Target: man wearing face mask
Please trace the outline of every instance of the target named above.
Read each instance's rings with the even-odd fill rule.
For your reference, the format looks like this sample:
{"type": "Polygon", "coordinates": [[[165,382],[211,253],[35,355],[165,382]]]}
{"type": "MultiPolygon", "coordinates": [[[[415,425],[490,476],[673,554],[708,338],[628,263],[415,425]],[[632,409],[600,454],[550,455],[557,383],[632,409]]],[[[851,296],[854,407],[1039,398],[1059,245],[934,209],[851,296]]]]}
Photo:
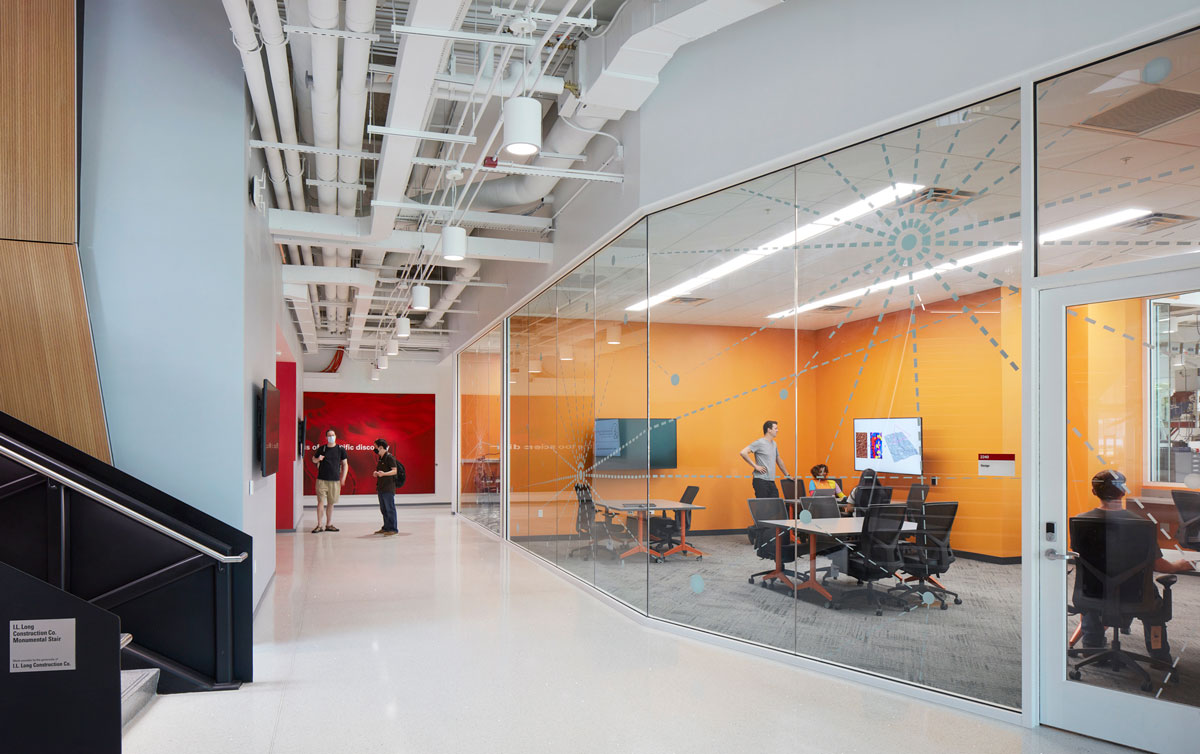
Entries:
{"type": "Polygon", "coordinates": [[[337,532],[338,528],[332,525],[331,517],[333,508],[339,498],[341,486],[345,483],[348,472],[348,456],[345,448],[337,444],[337,436],[335,430],[331,428],[326,432],[326,444],[317,448],[312,459],[318,466],[316,485],[317,507],[317,524],[311,533],[319,533],[324,531],[337,532]]]}

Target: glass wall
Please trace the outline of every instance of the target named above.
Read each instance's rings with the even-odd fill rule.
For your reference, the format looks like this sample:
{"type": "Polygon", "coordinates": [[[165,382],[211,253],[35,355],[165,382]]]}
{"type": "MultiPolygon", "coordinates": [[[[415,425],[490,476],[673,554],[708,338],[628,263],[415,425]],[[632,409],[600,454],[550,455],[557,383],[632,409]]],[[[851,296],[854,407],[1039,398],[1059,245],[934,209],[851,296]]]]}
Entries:
{"type": "Polygon", "coordinates": [[[649,216],[509,317],[512,535],[515,542],[651,616],[1009,707],[1020,705],[1021,341],[1019,102],[1013,92],[649,216]]]}
{"type": "Polygon", "coordinates": [[[1191,32],[1039,83],[1036,88],[1038,233],[1037,271],[1039,275],[1112,265],[1200,251],[1200,143],[1200,32],[1191,32]]]}
{"type": "Polygon", "coordinates": [[[503,345],[502,326],[497,326],[462,351],[458,358],[459,406],[459,459],[458,482],[460,514],[477,521],[498,534],[502,532],[501,493],[502,476],[501,471],[502,415],[503,345]]]}

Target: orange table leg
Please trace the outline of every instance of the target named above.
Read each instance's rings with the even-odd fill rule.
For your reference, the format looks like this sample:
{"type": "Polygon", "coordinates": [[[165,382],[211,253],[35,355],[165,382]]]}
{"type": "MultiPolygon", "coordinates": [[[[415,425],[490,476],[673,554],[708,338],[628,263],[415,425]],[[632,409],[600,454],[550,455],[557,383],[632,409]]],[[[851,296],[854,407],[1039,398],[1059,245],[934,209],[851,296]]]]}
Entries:
{"type": "Polygon", "coordinates": [[[819,582],[816,578],[816,535],[812,533],[808,533],[809,547],[809,573],[808,578],[797,587],[797,591],[805,589],[813,589],[830,601],[832,601],[832,596],[819,582]]]}
{"type": "Polygon", "coordinates": [[[686,543],[686,525],[687,517],[686,512],[681,512],[678,519],[680,527],[680,543],[661,554],[665,557],[678,552],[688,553],[689,552],[699,557],[703,557],[704,553],[686,543]]]}
{"type": "Polygon", "coordinates": [[[636,545],[621,555],[621,559],[640,553],[647,553],[657,558],[660,555],[644,545],[646,538],[644,533],[647,511],[643,510],[637,511],[638,529],[638,541],[636,545]]]}
{"type": "Polygon", "coordinates": [[[776,534],[775,539],[776,543],[775,548],[775,570],[762,576],[762,580],[776,579],[795,591],[796,586],[785,574],[782,558],[782,533],[779,527],[775,527],[776,534]]]}

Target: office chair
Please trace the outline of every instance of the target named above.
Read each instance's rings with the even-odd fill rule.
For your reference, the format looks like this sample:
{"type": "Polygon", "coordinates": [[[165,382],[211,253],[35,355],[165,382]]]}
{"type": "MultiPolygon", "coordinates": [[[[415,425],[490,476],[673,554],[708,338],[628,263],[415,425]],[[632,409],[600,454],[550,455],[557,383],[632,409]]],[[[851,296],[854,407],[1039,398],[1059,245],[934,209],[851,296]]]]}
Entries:
{"type": "Polygon", "coordinates": [[[1141,690],[1151,692],[1153,685],[1149,674],[1139,663],[1145,663],[1158,669],[1171,670],[1170,664],[1122,649],[1119,636],[1134,618],[1165,624],[1171,619],[1172,603],[1171,587],[1177,580],[1176,575],[1166,575],[1154,580],[1154,563],[1160,555],[1154,522],[1142,519],[1099,518],[1076,516],[1069,520],[1070,544],[1075,553],[1076,571],[1071,600],[1070,612],[1096,612],[1103,626],[1113,630],[1111,645],[1107,648],[1069,650],[1073,656],[1088,655],[1067,673],[1072,680],[1080,680],[1082,667],[1107,661],[1115,671],[1127,666],[1134,668],[1142,679],[1141,690]],[[1155,580],[1164,587],[1161,598],[1154,584],[1155,580]]]}
{"type": "Polygon", "coordinates": [[[780,478],[783,499],[793,501],[805,496],[805,486],[802,481],[794,478],[780,478]]]}
{"type": "MultiPolygon", "coordinates": [[[[782,498],[749,498],[748,503],[754,524],[747,529],[748,537],[758,557],[771,560],[774,565],[776,554],[776,539],[779,538],[781,559],[783,564],[795,562],[797,554],[797,546],[785,529],[777,529],[773,526],[759,523],[766,520],[782,520],[788,518],[786,506],[782,498]]],[[[764,576],[775,571],[774,567],[768,570],[752,574],[747,582],[753,584],[756,577],[764,576]]],[[[764,588],[768,587],[768,581],[773,583],[775,579],[763,579],[760,583],[764,588]]]]}
{"type": "MultiPolygon", "coordinates": [[[[809,512],[813,519],[836,519],[841,517],[840,507],[833,494],[812,497],[799,501],[802,509],[809,512]]],[[[847,549],[846,544],[833,536],[807,534],[803,536],[817,536],[815,551],[817,555],[830,557],[847,549]]],[[[838,570],[844,570],[845,562],[843,558],[841,568],[833,565],[817,568],[818,572],[824,572],[828,575],[822,578],[822,583],[827,578],[836,578],[838,570]]],[[[808,544],[806,538],[801,548],[801,555],[808,544]]]]}
{"type": "Polygon", "coordinates": [[[953,596],[955,604],[961,604],[962,600],[957,593],[945,588],[936,578],[944,574],[956,559],[949,545],[951,529],[956,516],[958,502],[925,503],[916,518],[912,518],[914,509],[910,501],[906,506],[909,519],[917,524],[914,541],[900,543],[900,551],[903,561],[901,571],[910,575],[904,582],[917,581],[915,588],[906,583],[893,588],[888,592],[901,590],[918,593],[929,592],[939,599],[942,610],[947,609],[947,596],[953,596]]]}
{"type": "Polygon", "coordinates": [[[874,582],[893,576],[903,563],[899,547],[900,534],[906,511],[905,506],[900,504],[892,505],[871,505],[866,512],[860,542],[851,549],[847,562],[846,573],[865,585],[860,588],[846,592],[836,601],[834,607],[839,608],[843,600],[861,595],[876,608],[876,615],[882,615],[883,600],[889,599],[904,606],[904,602],[895,596],[875,589],[874,582]]]}
{"type": "Polygon", "coordinates": [[[922,484],[913,484],[909,488],[906,500],[909,516],[908,521],[917,521],[917,517],[922,513],[922,509],[928,497],[930,486],[922,484]]]}
{"type": "MultiPolygon", "coordinates": [[[[567,557],[572,558],[579,552],[588,550],[588,555],[583,558],[587,560],[595,557],[597,540],[601,534],[608,543],[613,543],[613,532],[624,527],[616,523],[612,513],[603,513],[601,520],[597,520],[597,510],[591,495],[590,487],[583,483],[575,483],[574,488],[578,503],[575,525],[577,535],[588,538],[588,544],[569,550],[567,557]]],[[[616,551],[611,546],[605,548],[614,558],[618,557],[616,551]]]]}
{"type": "Polygon", "coordinates": [[[1200,492],[1185,490],[1171,490],[1172,498],[1177,510],[1180,524],[1175,540],[1183,547],[1195,550],[1200,548],[1200,492]]]}
{"type": "MultiPolygon", "coordinates": [[[[682,516],[685,525],[690,531],[691,525],[691,510],[675,511],[675,515],[671,515],[667,512],[656,516],[649,516],[647,520],[649,536],[655,540],[655,548],[661,550],[669,549],[677,544],[674,538],[679,536],[680,532],[678,517],[682,516]]],[[[681,503],[689,504],[693,503],[699,491],[699,487],[694,485],[686,487],[680,499],[681,503]]]]}
{"type": "Polygon", "coordinates": [[[869,508],[876,505],[890,505],[894,488],[875,485],[864,490],[860,488],[856,493],[854,505],[853,515],[857,517],[864,516],[869,508]]]}

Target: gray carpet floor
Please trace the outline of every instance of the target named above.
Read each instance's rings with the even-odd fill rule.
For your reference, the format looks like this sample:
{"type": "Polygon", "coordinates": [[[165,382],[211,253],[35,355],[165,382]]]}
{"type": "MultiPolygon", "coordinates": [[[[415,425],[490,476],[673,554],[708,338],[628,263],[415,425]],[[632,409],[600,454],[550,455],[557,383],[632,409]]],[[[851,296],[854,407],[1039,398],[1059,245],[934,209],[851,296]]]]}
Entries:
{"type": "MultiPolygon", "coordinates": [[[[569,550],[583,546],[583,541],[521,541],[517,543],[648,614],[675,622],[1010,707],[1020,707],[1020,566],[958,559],[941,582],[961,595],[962,604],[940,609],[940,603],[910,608],[887,607],[880,617],[862,600],[847,601],[837,610],[825,608],[825,600],[812,590],[799,591],[799,599],[779,584],[770,589],[746,582],[749,574],[770,568],[770,561],[758,559],[744,535],[696,536],[689,541],[707,554],[701,561],[676,555],[666,562],[648,564],[638,556],[621,561],[602,551],[594,561],[586,550],[568,558],[569,550]]],[[[1173,653],[1178,657],[1179,683],[1157,683],[1150,695],[1200,706],[1200,577],[1182,575],[1175,589],[1174,617],[1169,626],[1173,653]]],[[[1104,668],[1086,668],[1081,681],[1140,694],[1139,683],[1128,669],[1120,673],[1104,668]]],[[[827,585],[835,597],[857,587],[855,580],[843,575],[827,585]]],[[[1142,652],[1141,627],[1136,621],[1126,647],[1142,652]]],[[[1157,682],[1164,674],[1151,671],[1157,682]]]]}

